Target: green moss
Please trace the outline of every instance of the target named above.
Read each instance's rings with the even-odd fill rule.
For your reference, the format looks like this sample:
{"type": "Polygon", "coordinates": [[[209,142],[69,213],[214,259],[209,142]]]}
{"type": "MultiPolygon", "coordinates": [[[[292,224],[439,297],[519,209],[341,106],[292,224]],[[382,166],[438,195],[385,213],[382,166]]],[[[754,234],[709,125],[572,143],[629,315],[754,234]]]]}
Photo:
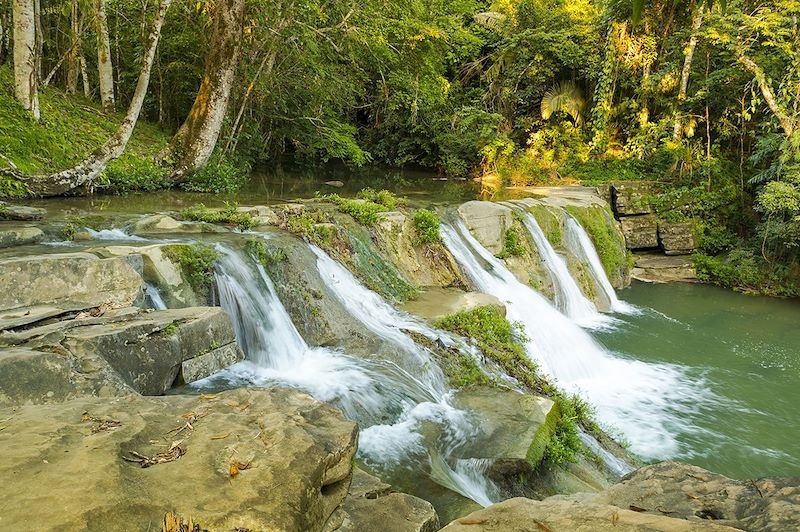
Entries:
{"type": "Polygon", "coordinates": [[[600,206],[584,207],[567,206],[566,209],[588,233],[593,242],[607,275],[611,278],[617,276],[628,267],[628,260],[627,251],[610,213],[600,206]]]}
{"type": "Polygon", "coordinates": [[[262,240],[248,240],[246,244],[247,251],[261,264],[268,269],[288,259],[287,256],[283,249],[267,246],[262,240]]]}
{"type": "Polygon", "coordinates": [[[519,229],[513,225],[505,231],[503,250],[497,256],[502,259],[512,256],[523,256],[525,253],[525,248],[523,244],[519,229]]]}
{"type": "Polygon", "coordinates": [[[550,208],[544,205],[535,205],[529,208],[548,241],[555,247],[560,246],[563,240],[563,236],[561,226],[561,218],[559,214],[550,208]]]}
{"type": "Polygon", "coordinates": [[[232,225],[240,229],[245,230],[253,228],[257,223],[256,219],[247,213],[238,212],[236,204],[227,204],[225,208],[221,209],[211,209],[200,203],[179,212],[179,217],[184,220],[196,221],[210,223],[232,225]]]}
{"type": "Polygon", "coordinates": [[[437,214],[426,209],[419,209],[414,213],[413,222],[416,234],[415,244],[419,245],[426,244],[432,244],[441,242],[440,229],[441,221],[437,214]]]}
{"type": "Polygon", "coordinates": [[[552,434],[546,447],[543,457],[551,464],[560,464],[568,462],[575,462],[578,454],[584,450],[579,434],[579,424],[586,423],[594,424],[591,420],[591,413],[588,403],[576,395],[570,396],[560,394],[554,397],[559,415],[554,425],[552,434]]]}
{"type": "Polygon", "coordinates": [[[349,231],[349,240],[352,250],[352,266],[357,276],[361,278],[370,289],[390,298],[402,302],[414,299],[417,295],[417,289],[406,281],[394,265],[383,257],[372,245],[371,238],[364,229],[356,226],[353,230],[349,231]]]}
{"type": "Polygon", "coordinates": [[[198,296],[207,297],[214,280],[214,265],[219,255],[212,247],[205,245],[195,245],[178,244],[165,247],[164,252],[168,259],[180,267],[183,276],[198,296]]]}
{"type": "Polygon", "coordinates": [[[177,332],[178,328],[177,324],[174,322],[172,322],[163,329],[160,333],[162,337],[167,337],[171,336],[177,332]]]}
{"type": "Polygon", "coordinates": [[[317,197],[321,200],[336,204],[340,212],[348,214],[361,224],[369,226],[374,225],[378,219],[378,214],[396,209],[398,207],[405,204],[405,200],[397,197],[387,190],[376,191],[370,188],[365,188],[358,193],[356,199],[343,198],[337,194],[321,195],[317,197]]]}

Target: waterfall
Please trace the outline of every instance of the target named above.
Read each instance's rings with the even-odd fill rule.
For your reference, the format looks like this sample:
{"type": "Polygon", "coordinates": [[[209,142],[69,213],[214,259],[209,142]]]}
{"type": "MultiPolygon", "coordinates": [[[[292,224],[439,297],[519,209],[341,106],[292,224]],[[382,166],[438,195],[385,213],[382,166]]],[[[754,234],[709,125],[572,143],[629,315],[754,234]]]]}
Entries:
{"type": "Polygon", "coordinates": [[[345,306],[370,331],[391,345],[405,357],[405,363],[352,357],[333,349],[308,347],[277,295],[273,282],[260,264],[223,246],[218,246],[221,256],[215,272],[221,305],[231,316],[237,340],[249,359],[224,371],[216,377],[235,384],[243,381],[261,386],[288,385],[303,389],[319,400],[334,403],[361,426],[359,456],[371,468],[404,477],[403,468],[426,470],[431,479],[460,494],[484,505],[491,505],[496,488],[484,475],[485,467],[479,460],[451,460],[451,455],[466,444],[481,424],[473,414],[453,407],[443,374],[429,353],[403,331],[409,330],[452,345],[455,339],[396,310],[376,294],[363,286],[345,269],[317,248],[313,247],[322,276],[345,306]]]}
{"type": "Polygon", "coordinates": [[[649,364],[614,356],[597,343],[588,333],[553,307],[548,300],[520,281],[470,234],[462,221],[454,227],[443,225],[442,235],[448,248],[479,291],[494,295],[506,304],[508,320],[523,323],[528,338],[525,345],[529,357],[537,363],[543,371],[568,391],[580,394],[596,407],[598,419],[606,426],[622,431],[634,451],[643,456],[653,458],[673,456],[678,452],[675,434],[687,430],[687,414],[696,409],[704,399],[701,383],[692,382],[681,368],[665,364],[649,364]]]}
{"type": "Polygon", "coordinates": [[[148,283],[145,286],[145,294],[151,308],[155,310],[164,310],[168,308],[162,297],[160,292],[157,287],[148,283]]]}
{"type": "Polygon", "coordinates": [[[553,283],[555,290],[556,305],[561,312],[580,325],[586,327],[598,327],[607,325],[610,320],[598,311],[594,303],[585,296],[568,269],[566,260],[557,253],[545,235],[532,213],[522,211],[523,215],[523,224],[533,239],[540,257],[553,283]]]}
{"type": "Polygon", "coordinates": [[[567,215],[565,224],[564,237],[565,244],[571,252],[589,266],[589,270],[597,285],[602,291],[604,296],[607,300],[612,311],[624,314],[637,313],[636,307],[620,300],[617,295],[608,278],[599,256],[591,239],[583,227],[571,216],[567,215]]]}
{"type": "Polygon", "coordinates": [[[319,248],[310,245],[317,258],[317,266],[324,281],[347,311],[369,330],[405,355],[409,374],[413,373],[429,395],[429,399],[412,406],[395,423],[374,425],[361,431],[359,453],[364,460],[378,467],[388,458],[397,462],[411,454],[422,454],[426,425],[432,423],[439,426],[440,433],[437,444],[427,451],[427,460],[431,470],[431,479],[483,505],[491,505],[496,488],[485,476],[485,466],[481,460],[448,460],[454,451],[467,444],[479,429],[480,421],[468,412],[456,408],[450,404],[452,392],[447,389],[444,376],[429,351],[415,342],[405,331],[412,331],[445,345],[454,345],[455,339],[447,333],[433,329],[421,321],[396,309],[357,280],[349,271],[319,248]]]}

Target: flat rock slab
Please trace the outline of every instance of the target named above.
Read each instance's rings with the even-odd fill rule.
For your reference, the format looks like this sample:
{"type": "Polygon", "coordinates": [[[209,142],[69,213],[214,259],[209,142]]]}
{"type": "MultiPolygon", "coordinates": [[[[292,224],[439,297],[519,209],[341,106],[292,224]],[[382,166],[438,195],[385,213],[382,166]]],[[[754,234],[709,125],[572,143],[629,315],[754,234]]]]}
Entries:
{"type": "Polygon", "coordinates": [[[70,253],[66,254],[36,255],[0,260],[0,310],[5,310],[44,305],[63,306],[70,308],[91,308],[103,306],[121,307],[130,306],[142,293],[143,281],[137,270],[141,270],[141,257],[136,268],[137,257],[101,259],[89,253],[70,253]]]}
{"type": "Polygon", "coordinates": [[[515,498],[498,503],[455,520],[441,530],[445,532],[476,532],[503,531],[536,532],[540,531],[561,532],[693,532],[705,531],[712,532],[734,531],[735,529],[710,522],[691,522],[662,515],[652,515],[608,505],[585,503],[550,498],[540,501],[523,498],[515,498]]]}
{"type": "Polygon", "coordinates": [[[560,414],[551,399],[488,387],[475,387],[462,390],[456,394],[454,401],[457,406],[469,410],[475,414],[480,425],[476,435],[472,436],[469,447],[464,458],[486,459],[491,461],[488,473],[494,479],[503,480],[522,472],[529,472],[541,461],[560,414]]]}
{"type": "Polygon", "coordinates": [[[56,405],[28,406],[12,411],[0,409],[3,428],[0,432],[0,444],[4,457],[0,464],[0,529],[17,531],[84,530],[122,531],[137,530],[158,530],[166,512],[175,512],[202,525],[203,530],[320,531],[347,495],[357,442],[357,426],[335,409],[297,391],[285,389],[253,390],[240,389],[211,396],[128,397],[113,399],[82,399],[56,405]],[[146,468],[122,458],[137,459],[133,452],[151,458],[173,449],[166,461],[146,468]]]}
{"type": "Polygon", "coordinates": [[[648,253],[635,255],[635,266],[632,271],[632,277],[640,281],[658,283],[681,282],[699,282],[691,256],[667,256],[656,253],[648,253]]]}
{"type": "Polygon", "coordinates": [[[500,253],[503,248],[506,230],[512,226],[513,221],[512,210],[508,207],[500,204],[487,201],[470,201],[459,206],[458,211],[468,229],[481,244],[494,254],[500,253]]]}
{"type": "Polygon", "coordinates": [[[597,188],[592,187],[574,186],[562,186],[560,187],[511,187],[511,189],[521,190],[534,196],[534,198],[518,200],[514,201],[529,207],[533,205],[546,205],[559,208],[563,208],[568,206],[585,207],[590,207],[596,205],[605,207],[607,203],[599,193],[597,188]]]}
{"type": "Polygon", "coordinates": [[[167,215],[158,214],[160,215],[152,215],[142,218],[135,223],[132,230],[132,234],[137,235],[153,235],[176,234],[221,233],[227,230],[217,225],[200,222],[179,221],[167,215]]]}
{"type": "Polygon", "coordinates": [[[6,203],[4,202],[0,202],[0,220],[34,221],[41,220],[46,214],[46,210],[44,209],[6,203]]]}
{"type": "Polygon", "coordinates": [[[21,227],[7,228],[0,225],[0,248],[5,248],[31,244],[38,243],[44,238],[44,234],[39,228],[33,227],[21,227]]]}
{"type": "Polygon", "coordinates": [[[505,305],[496,297],[491,295],[477,292],[465,292],[460,289],[431,287],[421,292],[416,299],[408,302],[402,307],[405,311],[434,322],[447,316],[464,311],[469,311],[482,306],[491,306],[497,308],[504,316],[506,312],[505,305]]]}

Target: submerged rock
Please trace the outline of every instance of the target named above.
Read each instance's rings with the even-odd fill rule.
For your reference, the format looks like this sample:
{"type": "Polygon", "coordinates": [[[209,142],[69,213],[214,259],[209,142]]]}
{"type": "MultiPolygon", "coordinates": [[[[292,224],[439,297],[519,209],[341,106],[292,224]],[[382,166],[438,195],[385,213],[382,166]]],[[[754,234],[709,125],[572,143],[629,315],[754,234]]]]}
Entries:
{"type": "Polygon", "coordinates": [[[132,230],[132,234],[139,235],[156,235],[178,233],[186,234],[199,233],[218,233],[227,232],[224,228],[217,225],[201,222],[187,222],[179,221],[167,215],[159,214],[144,217],[135,223],[132,230]]]}
{"type": "Polygon", "coordinates": [[[471,201],[461,205],[458,210],[468,229],[481,244],[494,254],[499,254],[503,249],[506,231],[512,226],[513,220],[512,211],[509,207],[496,203],[485,201],[471,201]]]}
{"type": "Polygon", "coordinates": [[[46,210],[44,209],[20,205],[15,205],[4,202],[0,202],[0,220],[33,221],[41,220],[46,214],[46,210]]]}
{"type": "Polygon", "coordinates": [[[30,244],[37,243],[41,241],[44,237],[44,233],[39,229],[35,227],[21,227],[7,228],[0,226],[0,248],[5,248],[30,244]]]}
{"type": "Polygon", "coordinates": [[[7,530],[156,530],[167,511],[189,517],[209,530],[275,530],[320,531],[346,497],[357,443],[357,426],[335,409],[297,391],[285,389],[255,390],[240,389],[211,396],[128,397],[115,399],[81,399],[58,405],[25,406],[13,412],[0,409],[4,429],[0,433],[4,459],[0,465],[0,477],[10,480],[0,484],[0,528],[7,530]],[[158,463],[143,468],[142,456],[158,463]]]}
{"type": "Polygon", "coordinates": [[[493,505],[455,520],[441,530],[445,532],[517,531],[522,532],[571,532],[575,531],[598,532],[655,532],[735,531],[730,527],[707,522],[690,522],[663,515],[652,515],[608,505],[592,503],[580,503],[552,498],[539,501],[523,498],[514,498],[493,505]]]}
{"type": "Polygon", "coordinates": [[[469,311],[482,306],[491,306],[497,308],[501,315],[505,316],[506,310],[505,306],[496,296],[477,292],[465,292],[461,289],[432,287],[421,291],[416,299],[405,304],[402,309],[432,322],[436,321],[453,314],[464,311],[469,311]]]}

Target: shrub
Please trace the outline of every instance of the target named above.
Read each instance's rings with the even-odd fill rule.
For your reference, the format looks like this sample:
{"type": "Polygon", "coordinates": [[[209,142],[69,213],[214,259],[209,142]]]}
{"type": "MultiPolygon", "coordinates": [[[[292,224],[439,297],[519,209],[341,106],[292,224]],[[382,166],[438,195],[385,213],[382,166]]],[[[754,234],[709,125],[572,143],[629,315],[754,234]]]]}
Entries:
{"type": "Polygon", "coordinates": [[[214,280],[214,265],[219,255],[211,246],[203,245],[192,245],[181,244],[165,247],[164,252],[168,259],[179,266],[185,279],[198,296],[207,297],[214,280]]]}
{"type": "Polygon", "coordinates": [[[155,163],[152,159],[133,156],[124,156],[109,163],[103,174],[100,187],[111,193],[122,194],[137,191],[145,191],[150,192],[168,188],[172,185],[168,178],[169,170],[155,163]]]}
{"type": "Polygon", "coordinates": [[[245,162],[226,158],[213,158],[206,167],[189,176],[187,180],[180,184],[181,188],[187,191],[209,193],[232,193],[238,191],[247,180],[251,170],[250,165],[245,162]]]}
{"type": "Polygon", "coordinates": [[[386,190],[375,191],[373,188],[365,188],[357,193],[357,198],[381,205],[385,206],[387,209],[392,210],[406,203],[404,199],[398,197],[390,191],[386,190]]]}
{"type": "Polygon", "coordinates": [[[374,225],[378,219],[378,214],[390,210],[383,205],[366,200],[358,199],[345,199],[340,202],[338,207],[340,211],[351,216],[362,225],[374,225]]]}
{"type": "Polygon", "coordinates": [[[441,221],[437,214],[426,209],[419,209],[414,213],[413,220],[416,233],[415,243],[418,245],[425,244],[433,244],[441,241],[440,230],[441,221]]]}
{"type": "Polygon", "coordinates": [[[246,249],[260,264],[266,268],[269,268],[287,260],[287,256],[284,250],[279,248],[268,247],[263,241],[257,240],[248,240],[246,244],[246,249]]]}
{"type": "Polygon", "coordinates": [[[505,233],[503,250],[498,254],[498,258],[504,259],[513,256],[520,256],[524,255],[525,249],[520,240],[521,238],[518,229],[512,226],[507,229],[505,233]]]}

